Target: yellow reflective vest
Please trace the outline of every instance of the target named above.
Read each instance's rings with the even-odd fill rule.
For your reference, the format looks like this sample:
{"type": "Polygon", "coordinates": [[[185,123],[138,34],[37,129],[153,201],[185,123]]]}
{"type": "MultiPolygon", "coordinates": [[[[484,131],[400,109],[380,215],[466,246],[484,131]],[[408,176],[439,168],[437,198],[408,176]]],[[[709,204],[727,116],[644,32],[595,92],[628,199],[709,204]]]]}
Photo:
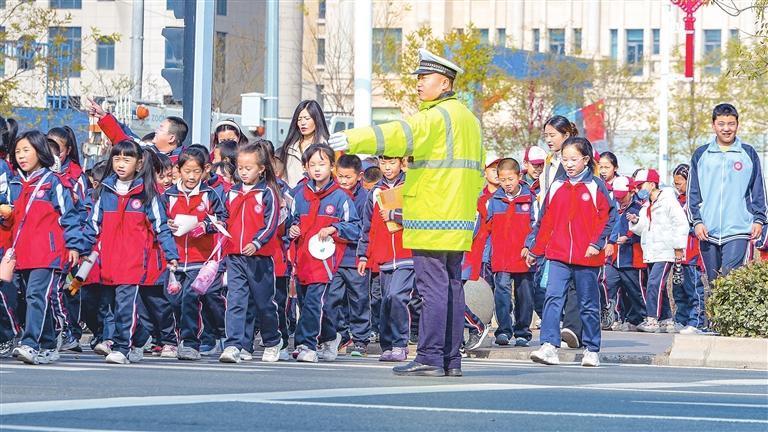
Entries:
{"type": "Polygon", "coordinates": [[[483,172],[485,157],[479,120],[453,95],[442,99],[422,103],[418,113],[406,119],[371,127],[351,129],[344,132],[350,144],[350,153],[385,155],[395,157],[413,156],[414,162],[409,165],[403,192],[403,247],[411,249],[441,251],[468,251],[471,247],[476,215],[476,202],[484,183],[483,172]]]}

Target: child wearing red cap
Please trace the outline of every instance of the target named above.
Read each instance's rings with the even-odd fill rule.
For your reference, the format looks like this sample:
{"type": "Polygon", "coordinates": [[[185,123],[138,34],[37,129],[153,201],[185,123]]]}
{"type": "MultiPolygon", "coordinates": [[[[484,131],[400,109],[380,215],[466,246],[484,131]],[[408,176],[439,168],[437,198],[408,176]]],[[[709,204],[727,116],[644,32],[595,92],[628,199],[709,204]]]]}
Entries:
{"type": "Polygon", "coordinates": [[[688,237],[689,227],[684,211],[678,202],[674,190],[668,187],[659,188],[660,178],[658,172],[652,169],[638,171],[634,184],[641,199],[647,196],[647,200],[637,216],[628,215],[630,230],[641,237],[644,260],[649,266],[649,277],[646,300],[647,319],[638,326],[638,330],[645,332],[675,332],[675,325],[672,319],[667,290],[667,280],[674,263],[679,263],[684,260],[688,237]]]}

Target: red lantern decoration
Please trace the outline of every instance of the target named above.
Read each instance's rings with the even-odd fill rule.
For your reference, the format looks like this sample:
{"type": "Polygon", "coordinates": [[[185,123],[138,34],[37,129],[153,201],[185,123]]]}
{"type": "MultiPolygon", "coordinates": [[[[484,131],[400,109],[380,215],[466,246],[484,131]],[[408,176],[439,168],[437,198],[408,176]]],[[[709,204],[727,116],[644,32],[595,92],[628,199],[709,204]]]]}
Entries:
{"type": "Polygon", "coordinates": [[[685,77],[692,78],[694,74],[694,28],[695,18],[693,14],[697,11],[699,7],[703,5],[704,0],[671,0],[673,4],[682,9],[686,14],[684,19],[686,35],[686,48],[685,71],[685,77]]]}

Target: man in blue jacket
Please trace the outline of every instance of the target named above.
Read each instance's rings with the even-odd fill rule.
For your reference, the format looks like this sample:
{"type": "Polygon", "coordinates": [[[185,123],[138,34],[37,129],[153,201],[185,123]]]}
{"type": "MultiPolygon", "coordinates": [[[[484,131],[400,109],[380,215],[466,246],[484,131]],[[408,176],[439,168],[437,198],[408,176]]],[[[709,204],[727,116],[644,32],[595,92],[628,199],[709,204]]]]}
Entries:
{"type": "Polygon", "coordinates": [[[720,104],[714,107],[712,118],[715,136],[709,143],[698,148],[693,154],[688,185],[688,215],[701,246],[701,253],[708,278],[710,282],[720,275],[724,275],[746,263],[750,241],[759,239],[766,221],[766,204],[764,183],[759,156],[753,147],[743,142],[736,136],[738,128],[738,112],[732,104],[720,104]]]}

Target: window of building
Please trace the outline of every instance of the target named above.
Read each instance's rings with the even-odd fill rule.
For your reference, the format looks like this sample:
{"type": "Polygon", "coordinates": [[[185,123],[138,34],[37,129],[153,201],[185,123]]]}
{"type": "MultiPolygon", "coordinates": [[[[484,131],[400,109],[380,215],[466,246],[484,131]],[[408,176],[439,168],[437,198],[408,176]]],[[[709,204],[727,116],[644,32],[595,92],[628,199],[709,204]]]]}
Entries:
{"type": "Polygon", "coordinates": [[[496,31],[496,44],[500,46],[505,47],[506,45],[506,39],[507,37],[505,28],[497,28],[496,31]]]}
{"type": "Polygon", "coordinates": [[[639,76],[643,74],[643,53],[644,47],[643,34],[645,32],[641,29],[626,29],[626,63],[633,72],[634,75],[639,76]]]}
{"type": "Polygon", "coordinates": [[[721,29],[710,29],[712,30],[704,29],[704,50],[703,52],[706,65],[704,69],[704,74],[715,75],[720,74],[721,70],[721,49],[722,45],[721,34],[721,29]]]}
{"type": "Polygon", "coordinates": [[[615,61],[618,60],[618,29],[610,29],[610,58],[615,61]]]}
{"type": "Polygon", "coordinates": [[[372,58],[373,64],[379,66],[383,72],[388,73],[394,71],[400,59],[402,48],[402,29],[398,28],[374,28],[372,36],[373,43],[372,58]]]}
{"type": "Polygon", "coordinates": [[[0,0],[0,9],[2,9],[6,7],[6,0],[0,0]]]}
{"type": "Polygon", "coordinates": [[[572,53],[578,55],[582,53],[582,28],[573,28],[572,31],[572,53]]]}
{"type": "Polygon", "coordinates": [[[97,70],[114,70],[115,66],[115,44],[114,40],[99,40],[97,43],[97,70]]]}
{"type": "Polygon", "coordinates": [[[320,19],[324,20],[326,17],[326,0],[319,0],[318,9],[318,19],[320,19]]]}
{"type": "Polygon", "coordinates": [[[49,5],[51,9],[82,9],[82,0],[49,0],[49,5]]]}
{"type": "Polygon", "coordinates": [[[540,29],[536,28],[532,30],[532,49],[534,52],[538,52],[540,48],[540,29]]]}
{"type": "Polygon", "coordinates": [[[549,53],[564,55],[565,53],[565,29],[548,29],[549,41],[549,53]]]}
{"type": "Polygon", "coordinates": [[[481,43],[486,44],[490,43],[489,42],[489,29],[479,29],[479,35],[481,43]]]}
{"type": "Polygon", "coordinates": [[[17,69],[22,70],[29,70],[34,69],[35,63],[35,54],[37,45],[33,37],[27,35],[21,37],[17,42],[16,48],[17,62],[17,69]]]}
{"type": "MultiPolygon", "coordinates": [[[[69,77],[80,77],[82,44],[81,31],[81,27],[49,27],[49,42],[51,51],[55,57],[59,57],[60,61],[54,62],[55,68],[59,68],[63,74],[65,70],[69,71],[69,77]]],[[[56,69],[52,72],[56,75],[56,69]]]]}
{"type": "Polygon", "coordinates": [[[652,29],[652,37],[653,41],[652,52],[653,55],[659,55],[660,53],[660,29],[656,28],[658,29],[652,29]]]}
{"type": "Polygon", "coordinates": [[[738,29],[730,29],[729,32],[729,36],[731,40],[733,40],[738,41],[740,36],[739,37],[739,33],[740,33],[738,29]]]}
{"type": "Polygon", "coordinates": [[[214,81],[220,83],[224,83],[226,75],[226,33],[217,31],[215,34],[214,45],[214,81]]]}
{"type": "Polygon", "coordinates": [[[325,48],[325,39],[321,38],[317,38],[317,65],[320,66],[324,66],[325,64],[326,49],[325,48]]]}
{"type": "Polygon", "coordinates": [[[216,15],[222,16],[226,16],[227,14],[227,0],[216,0],[216,15]]]}

